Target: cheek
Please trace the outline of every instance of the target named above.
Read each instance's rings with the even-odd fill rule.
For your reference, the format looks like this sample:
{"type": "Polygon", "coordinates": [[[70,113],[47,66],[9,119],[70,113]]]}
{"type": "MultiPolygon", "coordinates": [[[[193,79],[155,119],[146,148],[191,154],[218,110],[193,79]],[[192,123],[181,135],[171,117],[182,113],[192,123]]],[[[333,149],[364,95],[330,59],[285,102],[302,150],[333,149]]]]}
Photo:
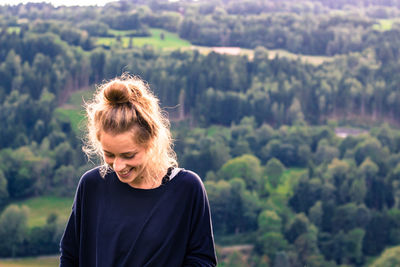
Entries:
{"type": "Polygon", "coordinates": [[[140,166],[146,165],[146,158],[144,154],[143,154],[141,155],[140,155],[136,158],[134,160],[134,164],[140,166]]]}

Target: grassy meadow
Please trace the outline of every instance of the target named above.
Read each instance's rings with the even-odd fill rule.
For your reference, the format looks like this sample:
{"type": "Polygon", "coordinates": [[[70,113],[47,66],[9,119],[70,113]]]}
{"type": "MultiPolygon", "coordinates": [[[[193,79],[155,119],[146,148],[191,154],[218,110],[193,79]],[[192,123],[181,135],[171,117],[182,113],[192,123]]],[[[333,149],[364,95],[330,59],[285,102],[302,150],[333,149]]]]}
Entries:
{"type": "MultiPolygon", "coordinates": [[[[224,48],[219,48],[216,51],[216,47],[197,46],[193,45],[188,41],[180,38],[176,33],[169,32],[165,30],[152,28],[151,30],[150,28],[151,36],[149,37],[127,37],[135,31],[123,31],[111,30],[108,32],[116,37],[103,37],[97,38],[97,45],[101,45],[112,46],[118,43],[116,36],[119,36],[120,40],[120,44],[123,48],[127,48],[131,45],[141,47],[148,45],[153,46],[154,48],[166,50],[166,51],[178,49],[187,50],[196,50],[205,55],[213,51],[220,53],[232,54],[231,50],[235,50],[234,55],[243,56],[247,56],[251,59],[254,55],[254,50],[251,49],[226,47],[224,52],[224,48]],[[164,35],[164,38],[160,37],[164,35]]],[[[270,59],[277,57],[284,57],[293,60],[300,60],[303,62],[315,65],[319,65],[327,61],[331,61],[335,58],[326,56],[316,56],[296,54],[280,49],[273,50],[268,50],[270,59]]]]}
{"type": "Polygon", "coordinates": [[[18,26],[14,26],[12,27],[8,27],[7,30],[8,33],[14,33],[19,34],[20,32],[20,27],[18,26]]]}
{"type": "MultiPolygon", "coordinates": [[[[119,31],[113,30],[109,32],[115,36],[120,36],[120,44],[123,48],[127,48],[131,45],[141,47],[145,45],[150,45],[156,48],[163,49],[175,49],[183,47],[189,47],[191,46],[190,42],[183,39],[179,38],[178,34],[169,32],[165,30],[152,28],[154,29],[150,29],[151,37],[130,37],[127,35],[132,34],[132,31],[119,31]]],[[[97,44],[100,45],[112,46],[118,44],[118,41],[116,37],[99,37],[97,40],[97,44]]]]}
{"type": "Polygon", "coordinates": [[[380,21],[379,19],[379,24],[377,24],[373,25],[373,29],[381,31],[385,31],[390,30],[392,29],[393,23],[398,22],[398,20],[390,19],[381,19],[380,21]]]}
{"type": "Polygon", "coordinates": [[[89,101],[94,93],[94,89],[87,88],[74,92],[70,95],[66,103],[56,109],[56,116],[63,120],[70,120],[72,128],[77,135],[81,134],[84,123],[85,116],[84,105],[85,101],[89,101]]]}
{"type": "Polygon", "coordinates": [[[58,218],[62,221],[67,221],[70,214],[73,201],[73,198],[66,198],[50,196],[42,196],[38,197],[34,197],[26,200],[10,203],[20,206],[26,206],[29,208],[28,223],[28,227],[32,228],[36,226],[41,226],[45,225],[48,216],[53,213],[58,215],[58,218]]]}
{"type": "Polygon", "coordinates": [[[3,267],[54,267],[59,266],[59,256],[49,256],[45,257],[30,258],[12,259],[6,259],[0,260],[0,266],[3,267]]]}

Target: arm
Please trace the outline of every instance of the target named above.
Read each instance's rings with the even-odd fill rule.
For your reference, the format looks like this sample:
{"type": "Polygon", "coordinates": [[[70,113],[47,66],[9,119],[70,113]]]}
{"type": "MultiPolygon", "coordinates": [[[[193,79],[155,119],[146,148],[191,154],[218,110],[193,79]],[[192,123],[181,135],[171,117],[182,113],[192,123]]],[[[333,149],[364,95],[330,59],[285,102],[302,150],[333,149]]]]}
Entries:
{"type": "Polygon", "coordinates": [[[205,189],[200,179],[200,184],[197,196],[194,204],[191,222],[191,233],[183,266],[197,266],[201,267],[208,266],[217,266],[217,261],[215,251],[213,234],[209,203],[205,189]]]}
{"type": "Polygon", "coordinates": [[[60,267],[66,267],[79,266],[79,248],[80,210],[80,187],[81,183],[80,183],[77,190],[72,208],[72,211],[65,230],[60,243],[60,250],[61,254],[60,259],[60,267]]]}
{"type": "Polygon", "coordinates": [[[76,236],[76,218],[74,210],[73,210],[71,214],[65,230],[62,238],[60,244],[60,250],[61,254],[60,259],[60,267],[66,267],[79,266],[78,255],[77,243],[76,236]]]}

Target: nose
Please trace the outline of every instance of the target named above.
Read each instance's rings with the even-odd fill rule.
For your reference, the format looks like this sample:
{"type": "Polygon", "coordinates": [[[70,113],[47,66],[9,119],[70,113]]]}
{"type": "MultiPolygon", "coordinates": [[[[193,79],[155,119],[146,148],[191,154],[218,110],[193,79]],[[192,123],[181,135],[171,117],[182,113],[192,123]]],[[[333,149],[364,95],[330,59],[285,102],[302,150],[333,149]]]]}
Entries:
{"type": "Polygon", "coordinates": [[[125,166],[124,160],[118,157],[115,157],[113,164],[113,169],[117,172],[122,170],[126,167],[125,166]]]}

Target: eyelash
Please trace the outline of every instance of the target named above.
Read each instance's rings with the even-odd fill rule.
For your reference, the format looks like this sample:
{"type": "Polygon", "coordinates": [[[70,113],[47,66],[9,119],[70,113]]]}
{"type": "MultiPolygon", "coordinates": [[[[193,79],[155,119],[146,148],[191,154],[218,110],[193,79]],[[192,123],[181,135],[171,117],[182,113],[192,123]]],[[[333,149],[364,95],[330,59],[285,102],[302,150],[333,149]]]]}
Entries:
{"type": "MultiPolygon", "coordinates": [[[[123,158],[128,159],[133,159],[134,158],[136,154],[128,156],[122,156],[123,158]]],[[[104,155],[109,158],[114,158],[115,156],[114,155],[106,154],[104,155]]]]}

